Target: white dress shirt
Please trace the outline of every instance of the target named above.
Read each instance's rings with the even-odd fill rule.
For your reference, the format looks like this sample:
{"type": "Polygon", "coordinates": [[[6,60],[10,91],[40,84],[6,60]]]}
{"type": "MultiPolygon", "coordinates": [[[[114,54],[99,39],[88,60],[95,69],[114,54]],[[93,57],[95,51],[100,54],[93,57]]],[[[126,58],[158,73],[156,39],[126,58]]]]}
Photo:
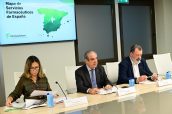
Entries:
{"type": "Polygon", "coordinates": [[[140,77],[139,66],[137,65],[141,62],[140,61],[136,63],[135,64],[131,58],[130,59],[132,64],[134,76],[134,78],[136,78],[140,77]]]}

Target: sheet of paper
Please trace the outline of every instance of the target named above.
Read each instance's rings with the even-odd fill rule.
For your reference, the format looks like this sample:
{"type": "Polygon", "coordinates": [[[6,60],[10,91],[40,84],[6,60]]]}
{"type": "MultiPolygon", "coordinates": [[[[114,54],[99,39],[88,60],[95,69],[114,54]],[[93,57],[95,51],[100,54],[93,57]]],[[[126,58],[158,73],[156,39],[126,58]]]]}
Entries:
{"type": "Polygon", "coordinates": [[[34,90],[31,94],[30,96],[33,97],[34,96],[47,95],[49,93],[53,94],[52,93],[54,92],[50,91],[44,91],[38,90],[34,90]]]}
{"type": "Polygon", "coordinates": [[[35,104],[40,102],[40,100],[30,99],[26,99],[25,102],[25,106],[26,108],[31,106],[35,104]]]}
{"type": "Polygon", "coordinates": [[[13,102],[12,105],[12,107],[17,108],[24,108],[25,106],[25,102],[17,103],[19,102],[13,102]]]}
{"type": "Polygon", "coordinates": [[[45,102],[44,104],[36,105],[36,104],[29,107],[22,108],[25,109],[30,109],[38,107],[48,106],[47,105],[45,102]]]}
{"type": "Polygon", "coordinates": [[[103,88],[99,90],[98,94],[102,94],[103,95],[112,93],[117,92],[117,89],[114,85],[112,88],[107,90],[103,88]]]}
{"type": "Polygon", "coordinates": [[[28,108],[34,105],[41,105],[45,103],[47,101],[45,100],[30,99],[25,99],[25,108],[28,108]]]}
{"type": "Polygon", "coordinates": [[[117,92],[119,96],[125,95],[133,93],[137,92],[136,91],[135,87],[130,87],[128,88],[118,88],[117,92]]]}

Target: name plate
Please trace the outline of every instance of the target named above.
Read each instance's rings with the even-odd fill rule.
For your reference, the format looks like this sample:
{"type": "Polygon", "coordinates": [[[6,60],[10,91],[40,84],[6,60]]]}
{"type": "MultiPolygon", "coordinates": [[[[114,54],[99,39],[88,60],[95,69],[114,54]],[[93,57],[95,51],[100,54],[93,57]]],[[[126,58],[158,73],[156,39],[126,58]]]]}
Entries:
{"type": "Polygon", "coordinates": [[[160,88],[162,86],[171,85],[172,83],[172,79],[165,79],[167,80],[163,80],[157,81],[157,84],[160,88]]]}
{"type": "Polygon", "coordinates": [[[79,105],[88,104],[88,101],[86,96],[82,96],[84,97],[74,98],[66,100],[64,100],[64,103],[65,107],[70,107],[79,105]]]}
{"type": "Polygon", "coordinates": [[[119,97],[120,96],[126,95],[131,93],[135,93],[136,91],[135,87],[130,87],[128,88],[118,88],[117,92],[119,97]]]}
{"type": "Polygon", "coordinates": [[[157,89],[158,92],[162,92],[170,90],[172,90],[172,85],[168,85],[170,86],[164,86],[158,87],[158,91],[157,89]]]}

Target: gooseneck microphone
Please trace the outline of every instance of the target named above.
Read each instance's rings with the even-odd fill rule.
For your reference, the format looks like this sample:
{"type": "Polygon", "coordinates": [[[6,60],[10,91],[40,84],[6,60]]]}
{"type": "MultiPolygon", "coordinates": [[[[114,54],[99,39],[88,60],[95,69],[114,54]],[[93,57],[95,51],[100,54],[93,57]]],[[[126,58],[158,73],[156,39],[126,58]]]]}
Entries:
{"type": "Polygon", "coordinates": [[[57,80],[55,83],[58,84],[58,85],[63,93],[67,101],[67,97],[65,93],[62,88],[58,82],[57,80]]]}

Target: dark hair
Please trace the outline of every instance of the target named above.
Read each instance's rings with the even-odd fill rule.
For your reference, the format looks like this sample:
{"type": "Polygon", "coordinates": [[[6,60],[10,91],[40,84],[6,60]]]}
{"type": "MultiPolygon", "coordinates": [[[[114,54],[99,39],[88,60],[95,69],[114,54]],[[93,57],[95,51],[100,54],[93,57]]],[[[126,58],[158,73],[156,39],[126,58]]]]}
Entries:
{"type": "Polygon", "coordinates": [[[33,56],[29,56],[26,61],[23,75],[24,76],[27,78],[30,78],[31,77],[30,73],[30,69],[33,62],[35,62],[39,64],[39,70],[38,77],[43,78],[41,77],[45,77],[45,73],[44,75],[41,64],[38,58],[37,57],[32,55],[33,56]]]}
{"type": "Polygon", "coordinates": [[[90,59],[88,58],[88,54],[92,52],[96,53],[96,52],[92,50],[87,50],[89,51],[86,51],[84,55],[84,59],[88,59],[86,60],[90,59]]]}
{"type": "Polygon", "coordinates": [[[131,46],[130,51],[131,52],[133,53],[134,52],[136,48],[140,50],[141,52],[142,48],[140,45],[136,44],[135,44],[131,46]]]}

